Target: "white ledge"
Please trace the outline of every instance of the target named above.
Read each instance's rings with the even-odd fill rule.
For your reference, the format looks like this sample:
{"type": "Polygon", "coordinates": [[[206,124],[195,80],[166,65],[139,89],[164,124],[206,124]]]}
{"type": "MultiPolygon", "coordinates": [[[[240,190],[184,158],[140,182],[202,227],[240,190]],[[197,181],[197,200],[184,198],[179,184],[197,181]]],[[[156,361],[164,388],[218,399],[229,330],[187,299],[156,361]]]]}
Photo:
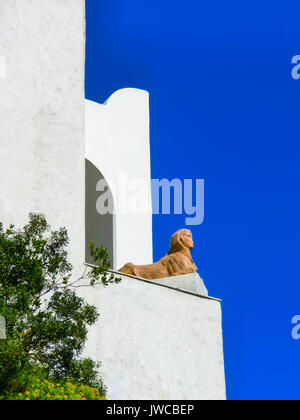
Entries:
{"type": "MultiPolygon", "coordinates": [[[[213,297],[203,294],[197,293],[197,292],[180,287],[180,282],[176,281],[178,278],[182,278],[186,276],[177,276],[168,278],[168,284],[163,284],[166,279],[162,279],[150,280],[139,277],[138,277],[113,270],[110,269],[107,271],[117,276],[126,277],[126,278],[130,278],[150,284],[166,288],[191,295],[201,298],[215,301],[222,302],[222,300],[218,298],[213,297]],[[177,286],[178,287],[174,286],[170,285],[170,284],[173,278],[175,283],[176,282],[177,286]]],[[[85,265],[92,268],[96,268],[98,266],[91,264],[85,263],[85,265]]]]}

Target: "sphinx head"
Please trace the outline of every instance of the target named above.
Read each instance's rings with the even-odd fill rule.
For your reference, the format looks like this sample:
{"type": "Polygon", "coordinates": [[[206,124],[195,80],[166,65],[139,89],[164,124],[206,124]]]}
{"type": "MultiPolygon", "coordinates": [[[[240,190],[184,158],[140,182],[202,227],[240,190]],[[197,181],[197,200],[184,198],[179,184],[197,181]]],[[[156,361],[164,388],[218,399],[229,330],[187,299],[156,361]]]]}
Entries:
{"type": "Polygon", "coordinates": [[[192,250],[194,247],[193,239],[191,231],[187,229],[181,229],[174,234],[171,239],[171,242],[169,254],[175,253],[184,250],[189,249],[187,250],[192,250]]]}

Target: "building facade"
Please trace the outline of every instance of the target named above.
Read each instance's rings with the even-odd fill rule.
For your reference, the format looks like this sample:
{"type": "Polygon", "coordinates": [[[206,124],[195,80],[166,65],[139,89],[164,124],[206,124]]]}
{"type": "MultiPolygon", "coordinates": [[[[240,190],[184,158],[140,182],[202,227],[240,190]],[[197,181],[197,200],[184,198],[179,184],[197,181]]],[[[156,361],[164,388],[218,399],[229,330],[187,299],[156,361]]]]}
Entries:
{"type": "MultiPolygon", "coordinates": [[[[20,227],[27,223],[29,212],[42,212],[53,229],[65,226],[70,236],[69,258],[74,268],[74,277],[80,277],[88,258],[87,245],[90,240],[108,248],[114,270],[132,259],[139,264],[152,263],[152,237],[149,124],[149,100],[147,92],[134,89],[125,89],[117,92],[103,105],[84,100],[85,21],[84,0],[15,0],[0,3],[0,220],[6,226],[13,224],[20,227]],[[129,198],[130,188],[137,180],[146,187],[139,192],[145,207],[143,214],[136,215],[131,207],[129,212],[120,205],[120,199],[129,198]],[[97,206],[99,197],[104,191],[111,200],[114,210],[113,214],[101,214],[97,206]],[[118,184],[126,176],[127,182],[124,188],[118,184]],[[102,180],[106,181],[106,191],[101,190],[102,180]]],[[[90,331],[86,354],[103,361],[101,370],[110,397],[117,399],[222,399],[226,398],[225,385],[220,301],[181,288],[179,279],[176,287],[123,275],[121,284],[104,289],[100,286],[83,288],[80,293],[102,313],[99,323],[90,331]]]]}

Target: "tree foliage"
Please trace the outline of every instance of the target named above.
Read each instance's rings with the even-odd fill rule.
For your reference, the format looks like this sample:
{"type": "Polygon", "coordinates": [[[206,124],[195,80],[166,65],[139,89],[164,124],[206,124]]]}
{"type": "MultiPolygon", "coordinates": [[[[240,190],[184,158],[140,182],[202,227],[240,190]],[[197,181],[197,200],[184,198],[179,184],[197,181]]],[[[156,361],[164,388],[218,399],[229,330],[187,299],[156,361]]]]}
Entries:
{"type": "Polygon", "coordinates": [[[63,401],[73,400],[71,401],[78,400],[80,401],[85,400],[106,400],[105,396],[103,396],[99,389],[84,385],[80,384],[74,384],[67,381],[63,383],[55,383],[44,380],[37,379],[31,383],[29,388],[25,392],[21,393],[15,393],[8,396],[7,395],[7,399],[12,400],[29,400],[33,401],[40,400],[38,401],[45,400],[51,401],[58,400],[65,400],[63,401]]]}
{"type": "Polygon", "coordinates": [[[23,392],[33,379],[40,377],[46,380],[65,381],[69,379],[88,386],[96,387],[103,393],[104,389],[97,373],[98,363],[88,359],[82,359],[81,356],[87,337],[88,328],[95,323],[99,315],[95,308],[76,295],[75,291],[80,281],[88,279],[91,286],[100,282],[105,286],[121,281],[108,272],[110,263],[105,248],[98,248],[92,243],[90,247],[96,266],[90,269],[86,268],[80,279],[72,279],[72,267],[68,260],[67,248],[69,241],[66,229],[62,228],[57,231],[51,231],[44,216],[40,214],[30,214],[28,223],[21,231],[12,226],[5,230],[0,223],[0,315],[6,319],[6,340],[0,340],[0,396],[7,392],[23,392]]]}

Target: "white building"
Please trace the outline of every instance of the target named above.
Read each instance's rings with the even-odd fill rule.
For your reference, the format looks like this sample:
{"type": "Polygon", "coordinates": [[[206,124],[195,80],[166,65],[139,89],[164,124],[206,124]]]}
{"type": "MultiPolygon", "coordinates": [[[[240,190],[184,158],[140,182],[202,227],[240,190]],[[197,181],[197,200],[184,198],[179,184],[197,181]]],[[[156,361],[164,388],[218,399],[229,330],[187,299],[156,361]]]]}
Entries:
{"type": "MultiPolygon", "coordinates": [[[[12,223],[19,227],[26,223],[29,212],[43,212],[53,228],[64,226],[68,229],[70,239],[69,256],[74,268],[74,276],[79,276],[87,259],[86,245],[91,239],[107,247],[115,270],[131,259],[138,264],[152,263],[152,233],[150,177],[149,114],[148,92],[132,89],[117,91],[104,105],[84,100],[84,0],[15,0],[0,3],[0,219],[6,226],[12,223]],[[120,171],[131,183],[138,177],[147,186],[144,191],[145,214],[136,216],[124,213],[118,203],[120,199],[119,176],[120,171]],[[95,210],[98,196],[97,186],[102,177],[107,180],[116,211],[112,216],[102,216],[95,210]]],[[[84,289],[85,299],[99,307],[102,316],[100,322],[91,331],[86,353],[102,360],[102,373],[109,397],[119,399],[193,399],[226,398],[225,390],[220,301],[199,295],[197,291],[183,290],[190,281],[178,278],[176,287],[165,283],[161,285],[124,275],[120,285],[107,288],[84,289]]],[[[193,277],[191,284],[198,281],[193,277]]]]}

